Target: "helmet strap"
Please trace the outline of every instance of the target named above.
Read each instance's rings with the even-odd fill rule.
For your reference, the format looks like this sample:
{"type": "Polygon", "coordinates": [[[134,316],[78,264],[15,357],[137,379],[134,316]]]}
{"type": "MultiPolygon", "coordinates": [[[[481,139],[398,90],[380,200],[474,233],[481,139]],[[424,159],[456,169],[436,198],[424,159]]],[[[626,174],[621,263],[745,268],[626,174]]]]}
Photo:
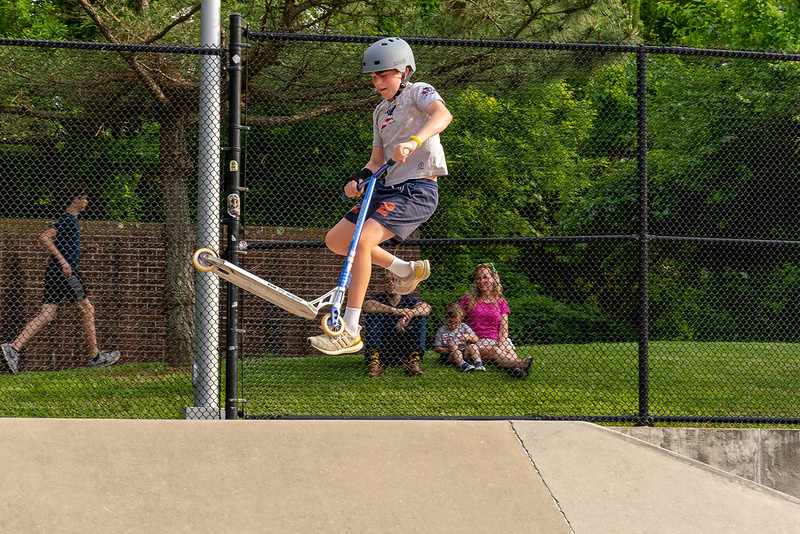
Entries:
{"type": "Polygon", "coordinates": [[[409,85],[408,78],[410,77],[408,73],[409,69],[407,66],[402,73],[401,82],[398,89],[397,93],[392,97],[392,101],[400,95],[400,93],[409,85]]]}
{"type": "Polygon", "coordinates": [[[393,100],[399,96],[406,87],[408,84],[408,82],[401,82],[400,86],[399,86],[398,90],[391,100],[393,100]]]}

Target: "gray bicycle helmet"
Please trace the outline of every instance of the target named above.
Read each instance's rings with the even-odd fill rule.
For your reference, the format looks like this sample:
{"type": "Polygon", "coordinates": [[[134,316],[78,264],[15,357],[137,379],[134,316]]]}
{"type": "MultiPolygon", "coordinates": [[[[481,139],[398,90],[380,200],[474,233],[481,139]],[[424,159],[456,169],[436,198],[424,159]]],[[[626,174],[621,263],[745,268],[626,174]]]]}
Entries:
{"type": "Polygon", "coordinates": [[[416,69],[413,52],[407,42],[399,38],[384,38],[374,43],[365,51],[362,62],[362,72],[367,73],[378,72],[393,69],[400,71],[404,74],[403,81],[407,81],[416,69]],[[411,67],[407,77],[405,74],[405,67],[411,67]]]}

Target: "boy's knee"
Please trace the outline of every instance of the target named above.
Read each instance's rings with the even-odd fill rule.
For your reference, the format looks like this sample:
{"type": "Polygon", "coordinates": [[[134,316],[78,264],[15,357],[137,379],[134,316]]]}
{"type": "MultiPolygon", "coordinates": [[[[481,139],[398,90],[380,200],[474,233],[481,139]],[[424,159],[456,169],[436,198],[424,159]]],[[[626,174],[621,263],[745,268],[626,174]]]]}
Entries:
{"type": "Polygon", "coordinates": [[[328,249],[332,252],[338,255],[344,255],[346,252],[346,250],[341,243],[340,239],[338,239],[335,233],[331,230],[326,234],[325,239],[325,244],[328,249]]]}
{"type": "Polygon", "coordinates": [[[94,316],[95,309],[91,302],[87,299],[83,300],[75,303],[75,307],[85,316],[94,316]]]}
{"type": "Polygon", "coordinates": [[[43,324],[47,324],[51,322],[56,318],[58,309],[57,305],[45,305],[42,309],[38,316],[38,322],[43,324]]]}
{"type": "Polygon", "coordinates": [[[366,241],[363,239],[361,239],[358,244],[356,248],[356,256],[367,256],[372,254],[372,251],[377,245],[371,242],[366,241]]]}
{"type": "Polygon", "coordinates": [[[329,235],[326,235],[325,242],[327,249],[336,254],[340,254],[336,247],[334,242],[332,238],[329,237],[329,235]]]}

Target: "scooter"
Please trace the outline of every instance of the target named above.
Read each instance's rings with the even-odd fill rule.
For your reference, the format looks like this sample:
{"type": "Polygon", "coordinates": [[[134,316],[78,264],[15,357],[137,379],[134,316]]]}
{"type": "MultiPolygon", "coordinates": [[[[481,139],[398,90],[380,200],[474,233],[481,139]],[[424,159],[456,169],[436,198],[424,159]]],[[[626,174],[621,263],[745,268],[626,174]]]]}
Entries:
{"type": "Polygon", "coordinates": [[[194,267],[201,272],[211,272],[257,296],[297,316],[312,320],[317,318],[321,311],[327,310],[321,321],[321,326],[324,333],[335,338],[344,332],[344,323],[342,319],[342,306],[350,281],[352,267],[356,251],[378,179],[388,168],[396,163],[390,159],[371,176],[358,184],[359,189],[366,187],[354,231],[340,276],[336,287],[314,300],[308,301],[249,272],[220,258],[212,248],[200,248],[194,254],[192,259],[194,267]]]}

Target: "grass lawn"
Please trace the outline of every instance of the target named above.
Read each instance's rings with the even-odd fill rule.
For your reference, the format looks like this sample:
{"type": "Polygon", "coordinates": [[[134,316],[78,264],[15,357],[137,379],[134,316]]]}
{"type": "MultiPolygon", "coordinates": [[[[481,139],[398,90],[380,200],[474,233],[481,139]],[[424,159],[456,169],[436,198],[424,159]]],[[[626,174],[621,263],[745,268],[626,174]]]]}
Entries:
{"type": "MultiPolygon", "coordinates": [[[[520,356],[534,356],[533,372],[527,380],[511,379],[499,369],[489,368],[487,373],[460,373],[455,368],[438,364],[436,355],[429,351],[423,363],[424,376],[411,378],[405,376],[400,368],[390,368],[380,378],[365,378],[363,356],[290,359],[271,357],[247,359],[244,366],[247,415],[450,416],[515,416],[636,415],[638,411],[638,345],[630,344],[557,345],[520,347],[520,356]]],[[[672,416],[698,415],[740,417],[800,417],[800,345],[772,343],[703,343],[658,342],[650,344],[650,414],[672,416]]]]}
{"type": "MultiPolygon", "coordinates": [[[[302,358],[269,356],[245,358],[241,370],[244,379],[240,394],[248,400],[243,407],[247,416],[485,417],[627,415],[638,414],[638,349],[635,343],[617,344],[556,345],[519,347],[520,356],[534,356],[533,372],[527,380],[512,379],[499,369],[490,367],[486,373],[460,373],[454,367],[440,365],[434,352],[427,353],[423,362],[424,376],[411,378],[404,375],[401,367],[390,367],[380,378],[364,378],[364,361],[361,355],[302,358]]],[[[652,342],[650,346],[650,414],[662,416],[800,417],[800,344],[652,342]]],[[[133,364],[98,370],[85,369],[0,376],[0,417],[178,418],[182,407],[193,405],[191,371],[154,364],[133,364]]]]}
{"type": "Polygon", "coordinates": [[[162,364],[127,364],[104,369],[82,369],[50,372],[33,372],[16,375],[0,375],[0,417],[64,417],[87,418],[178,418],[182,407],[193,405],[191,373],[188,369],[169,368],[162,364]]]}

